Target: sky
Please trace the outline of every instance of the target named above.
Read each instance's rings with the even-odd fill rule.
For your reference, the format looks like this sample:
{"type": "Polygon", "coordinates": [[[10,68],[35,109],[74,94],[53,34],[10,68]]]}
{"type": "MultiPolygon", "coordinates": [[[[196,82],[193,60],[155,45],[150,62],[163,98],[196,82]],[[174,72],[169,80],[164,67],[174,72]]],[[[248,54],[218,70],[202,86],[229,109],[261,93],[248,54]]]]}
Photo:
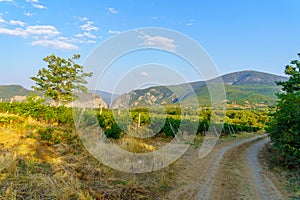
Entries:
{"type": "MultiPolygon", "coordinates": [[[[53,0],[49,1],[43,0],[0,0],[0,65],[1,69],[0,80],[0,85],[15,84],[20,84],[29,89],[34,83],[30,79],[42,67],[46,67],[43,58],[53,53],[58,56],[67,58],[75,54],[81,54],[80,63],[84,63],[93,50],[112,37],[116,37],[122,32],[138,28],[149,27],[158,27],[172,30],[182,33],[197,42],[207,53],[213,61],[221,74],[249,69],[281,75],[284,75],[284,67],[293,59],[297,59],[297,55],[300,51],[300,0],[281,0],[265,1],[253,0],[249,1],[229,0],[212,0],[208,1],[202,0],[142,0],[53,0]]],[[[189,81],[196,81],[197,77],[193,76],[189,70],[185,70],[186,65],[178,60],[176,68],[187,72],[186,76],[189,81]]],[[[112,88],[103,86],[103,90],[112,90],[112,88]]],[[[131,59],[144,57],[138,54],[131,59]]],[[[165,54],[157,57],[169,56],[165,54]]],[[[124,61],[123,65],[130,62],[124,61]]],[[[112,73],[117,73],[117,68],[112,73]]],[[[144,72],[139,72],[145,76],[144,72]]]]}

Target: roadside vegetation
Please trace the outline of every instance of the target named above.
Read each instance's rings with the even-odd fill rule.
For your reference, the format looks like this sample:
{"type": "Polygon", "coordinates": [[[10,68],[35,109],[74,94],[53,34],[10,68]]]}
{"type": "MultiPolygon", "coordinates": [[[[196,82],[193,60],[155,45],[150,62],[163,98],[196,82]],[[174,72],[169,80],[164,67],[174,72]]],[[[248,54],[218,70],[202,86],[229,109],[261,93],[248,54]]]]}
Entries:
{"type": "MultiPolygon", "coordinates": [[[[277,104],[271,113],[271,119],[268,126],[269,126],[268,131],[270,134],[271,140],[272,142],[270,151],[272,152],[272,160],[275,164],[272,165],[272,167],[280,167],[283,169],[287,170],[286,175],[289,181],[288,186],[289,190],[295,194],[299,199],[300,195],[300,127],[300,60],[293,60],[290,64],[286,66],[285,73],[289,76],[289,80],[282,82],[278,82],[277,84],[282,87],[282,92],[277,94],[279,100],[277,104]]],[[[297,55],[300,57],[300,54],[297,55]]]]}

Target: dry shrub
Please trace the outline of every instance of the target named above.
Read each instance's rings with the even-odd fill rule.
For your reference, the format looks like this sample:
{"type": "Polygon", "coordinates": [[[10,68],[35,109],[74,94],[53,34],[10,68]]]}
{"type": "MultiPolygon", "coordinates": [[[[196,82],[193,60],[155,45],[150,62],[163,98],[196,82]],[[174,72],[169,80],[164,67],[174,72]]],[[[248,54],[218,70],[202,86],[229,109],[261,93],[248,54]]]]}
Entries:
{"type": "Polygon", "coordinates": [[[146,143],[141,140],[143,139],[139,139],[128,136],[124,136],[126,137],[121,138],[118,142],[119,147],[127,151],[137,153],[144,153],[148,152],[155,151],[155,147],[146,143]]]}

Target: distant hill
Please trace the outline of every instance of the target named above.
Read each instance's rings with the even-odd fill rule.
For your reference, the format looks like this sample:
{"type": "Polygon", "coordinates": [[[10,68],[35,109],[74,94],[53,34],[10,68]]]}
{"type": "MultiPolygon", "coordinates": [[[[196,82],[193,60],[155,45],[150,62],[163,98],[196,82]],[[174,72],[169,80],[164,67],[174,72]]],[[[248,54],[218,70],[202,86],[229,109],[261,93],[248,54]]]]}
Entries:
{"type": "MultiPolygon", "coordinates": [[[[230,105],[254,105],[263,106],[275,104],[277,98],[275,93],[280,91],[280,89],[275,82],[280,81],[284,81],[289,78],[281,76],[255,71],[248,70],[238,72],[230,73],[222,76],[226,92],[227,103],[230,105]]],[[[109,93],[97,90],[91,90],[90,93],[94,93],[102,98],[106,105],[110,105],[113,100],[113,108],[127,107],[126,103],[129,102],[129,106],[138,107],[147,106],[155,104],[169,104],[171,105],[179,101],[183,101],[187,102],[191,101],[191,96],[186,92],[188,84],[182,84],[180,85],[175,85],[166,87],[162,86],[157,86],[144,89],[131,91],[130,93],[119,95],[109,93]],[[179,96],[175,96],[169,88],[176,91],[179,96]]],[[[18,96],[28,96],[33,92],[19,85],[4,85],[0,87],[0,98],[4,101],[8,101],[12,98],[18,96]]],[[[206,82],[202,81],[190,83],[196,94],[201,105],[206,105],[210,103],[210,98],[206,82]]]]}
{"type": "Polygon", "coordinates": [[[72,102],[65,105],[67,107],[87,108],[98,108],[102,107],[103,108],[107,108],[107,104],[105,103],[101,97],[96,94],[90,93],[75,93],[78,98],[78,99],[72,102]]]}
{"type": "Polygon", "coordinates": [[[8,101],[12,98],[16,96],[27,96],[31,94],[33,92],[31,91],[26,89],[20,85],[4,85],[0,86],[0,99],[2,99],[4,101],[8,101]]]}
{"type": "MultiPolygon", "coordinates": [[[[243,71],[227,74],[222,76],[226,92],[227,104],[232,105],[238,105],[243,106],[247,105],[264,106],[275,104],[277,98],[275,94],[281,90],[276,84],[277,81],[284,81],[289,78],[266,73],[247,70],[249,71],[243,71]]],[[[191,99],[191,95],[186,92],[187,84],[183,84],[179,85],[175,85],[166,87],[161,86],[152,87],[145,89],[132,91],[117,98],[113,105],[114,108],[127,107],[126,102],[129,102],[131,107],[139,107],[157,104],[173,104],[179,101],[184,101],[188,103],[191,99]],[[181,96],[175,96],[170,89],[177,92],[181,96]]],[[[199,81],[190,83],[196,94],[201,105],[210,105],[210,98],[207,86],[205,81],[199,81]]],[[[216,80],[214,79],[208,81],[212,81],[216,80]]]]}
{"type": "Polygon", "coordinates": [[[118,94],[113,94],[108,92],[97,90],[90,90],[89,92],[93,93],[101,97],[106,104],[109,105],[117,99],[120,95],[118,94]]]}
{"type": "Polygon", "coordinates": [[[286,77],[274,75],[272,74],[261,72],[250,70],[245,70],[247,71],[242,71],[230,73],[222,76],[224,83],[234,85],[263,85],[276,86],[276,82],[279,81],[286,81],[287,79],[286,77]]]}
{"type": "MultiPolygon", "coordinates": [[[[0,87],[0,100],[5,101],[10,101],[12,97],[14,101],[22,101],[26,100],[26,96],[28,96],[32,94],[38,94],[32,90],[28,90],[20,85],[3,85],[1,86],[0,87]]],[[[79,97],[79,99],[72,103],[66,105],[69,106],[75,105],[73,106],[77,107],[83,107],[83,105],[87,106],[88,107],[100,107],[100,106],[105,108],[108,106],[107,105],[100,96],[99,98],[97,92],[95,97],[93,94],[77,94],[79,97]]],[[[49,103],[54,105],[54,103],[51,99],[47,98],[46,99],[46,103],[49,103]]]]}

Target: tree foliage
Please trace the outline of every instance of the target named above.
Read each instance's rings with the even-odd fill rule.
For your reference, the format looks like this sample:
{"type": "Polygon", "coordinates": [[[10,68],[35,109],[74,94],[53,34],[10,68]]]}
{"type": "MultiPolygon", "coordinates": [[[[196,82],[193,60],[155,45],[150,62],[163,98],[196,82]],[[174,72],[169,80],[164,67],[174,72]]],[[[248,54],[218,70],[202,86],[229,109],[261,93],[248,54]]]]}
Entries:
{"type": "Polygon", "coordinates": [[[86,92],[87,88],[83,85],[87,84],[86,77],[91,77],[93,73],[85,73],[83,70],[83,66],[76,64],[75,60],[79,60],[80,56],[79,54],[75,54],[72,58],[66,58],[68,59],[58,57],[53,54],[46,57],[42,60],[48,63],[47,68],[40,69],[35,77],[30,78],[36,82],[36,86],[31,87],[35,90],[43,92],[45,96],[52,98],[55,102],[56,107],[61,105],[72,101],[75,96],[76,99],[76,96],[72,94],[75,92],[86,92]]]}
{"type": "MultiPolygon", "coordinates": [[[[290,168],[296,167],[300,165],[300,60],[293,60],[290,64],[286,66],[285,73],[289,76],[289,80],[284,82],[278,82],[277,84],[281,86],[283,92],[278,94],[279,99],[280,99],[276,107],[276,111],[272,114],[272,118],[270,122],[270,136],[272,141],[273,147],[279,154],[281,158],[281,163],[290,168]]],[[[300,57],[300,54],[297,55],[300,57]]]]}

